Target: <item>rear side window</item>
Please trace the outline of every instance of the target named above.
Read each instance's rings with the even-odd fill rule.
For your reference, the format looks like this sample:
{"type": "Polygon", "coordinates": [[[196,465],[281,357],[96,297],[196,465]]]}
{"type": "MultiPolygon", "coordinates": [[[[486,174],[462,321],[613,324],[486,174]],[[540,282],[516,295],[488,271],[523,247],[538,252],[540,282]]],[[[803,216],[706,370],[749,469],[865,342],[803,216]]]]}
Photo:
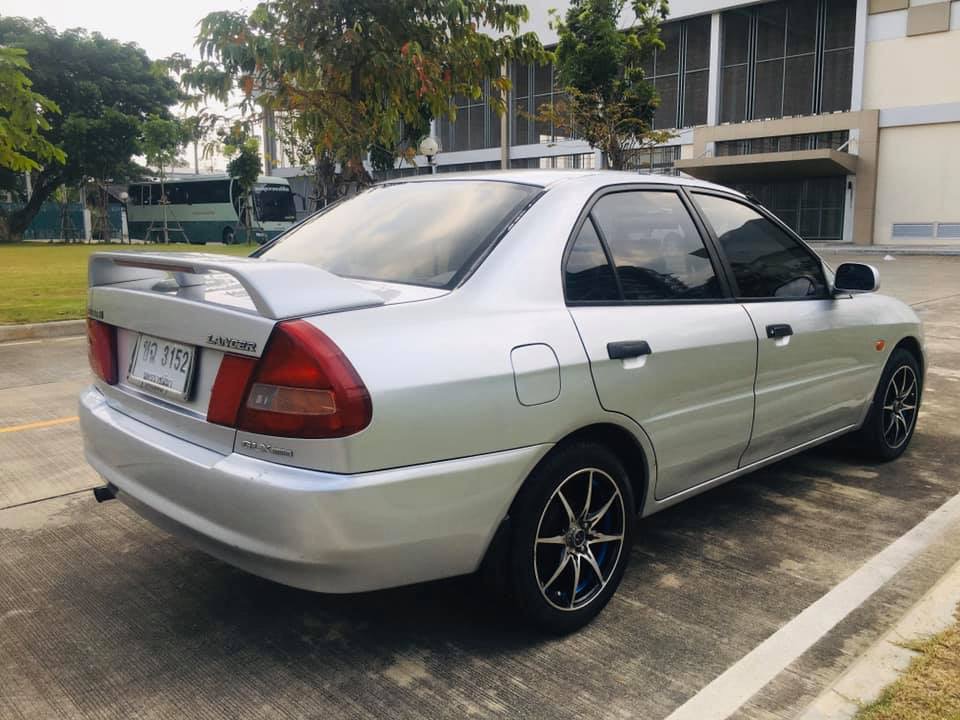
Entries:
{"type": "Polygon", "coordinates": [[[598,200],[591,213],[610,251],[625,301],[687,300],[721,298],[721,289],[708,253],[688,211],[676,192],[639,190],[605,195],[598,200]]]}
{"type": "Polygon", "coordinates": [[[745,204],[717,196],[696,193],[695,198],[706,219],[711,225],[732,268],[741,298],[778,298],[789,299],[826,297],[828,293],[821,263],[794,238],[758,212],[745,204]]]}
{"type": "Polygon", "coordinates": [[[566,299],[572,302],[591,302],[614,301],[621,299],[614,273],[590,217],[586,219],[568,256],[565,273],[566,299]]]}
{"type": "Polygon", "coordinates": [[[378,186],[340,203],[289,232],[260,256],[268,259],[307,263],[344,277],[421,285],[440,288],[452,288],[483,255],[500,234],[536,196],[541,188],[515,183],[474,180],[417,182],[378,186]]]}

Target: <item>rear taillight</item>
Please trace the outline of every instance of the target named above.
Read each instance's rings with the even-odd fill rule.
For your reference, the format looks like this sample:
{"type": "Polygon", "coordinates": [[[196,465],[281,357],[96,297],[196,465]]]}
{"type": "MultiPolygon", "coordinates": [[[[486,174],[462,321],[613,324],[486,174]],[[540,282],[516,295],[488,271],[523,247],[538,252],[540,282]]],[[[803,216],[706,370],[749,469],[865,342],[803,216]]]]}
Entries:
{"type": "Polygon", "coordinates": [[[337,346],[322,332],[306,321],[296,320],[277,324],[259,362],[230,355],[225,355],[213,388],[207,418],[210,422],[231,426],[247,432],[284,437],[317,438],[341,437],[358,432],[368,425],[373,414],[369,393],[353,367],[337,346]]]}
{"type": "Polygon", "coordinates": [[[117,360],[116,327],[91,318],[87,318],[88,356],[91,368],[98,378],[112,386],[118,382],[117,360]]]}
{"type": "Polygon", "coordinates": [[[249,383],[257,363],[257,359],[247,357],[227,354],[223,357],[218,373],[211,391],[211,396],[207,413],[207,420],[213,423],[235,427],[239,411],[244,401],[249,383]]]}

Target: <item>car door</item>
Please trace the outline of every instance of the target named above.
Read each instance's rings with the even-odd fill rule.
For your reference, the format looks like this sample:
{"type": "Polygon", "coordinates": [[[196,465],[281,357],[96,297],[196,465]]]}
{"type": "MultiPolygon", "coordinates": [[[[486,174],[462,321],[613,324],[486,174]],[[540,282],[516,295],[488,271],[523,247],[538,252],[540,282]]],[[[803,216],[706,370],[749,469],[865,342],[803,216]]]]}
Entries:
{"type": "Polygon", "coordinates": [[[756,387],[756,411],[751,441],[741,463],[745,466],[857,424],[873,391],[877,363],[873,328],[849,297],[833,297],[821,260],[808,248],[763,210],[739,199],[721,194],[697,191],[690,194],[715,237],[737,297],[753,321],[759,341],[756,387]]]}
{"type": "Polygon", "coordinates": [[[605,409],[631,417],[644,429],[654,448],[657,471],[655,494],[659,500],[736,469],[748,442],[752,421],[757,339],[752,322],[744,309],[730,298],[713,249],[702,238],[684,195],[676,188],[662,186],[610,190],[593,199],[575,229],[565,257],[564,277],[566,300],[585,347],[599,399],[605,409]]]}

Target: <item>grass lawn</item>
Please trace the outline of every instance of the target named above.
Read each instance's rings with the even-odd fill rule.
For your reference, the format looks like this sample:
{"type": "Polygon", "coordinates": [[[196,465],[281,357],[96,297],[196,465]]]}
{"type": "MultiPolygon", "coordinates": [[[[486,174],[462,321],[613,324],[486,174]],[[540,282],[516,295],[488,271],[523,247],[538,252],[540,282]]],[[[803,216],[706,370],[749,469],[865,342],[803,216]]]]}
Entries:
{"type": "Polygon", "coordinates": [[[12,324],[81,318],[85,316],[87,285],[87,265],[89,256],[96,251],[195,251],[243,256],[248,254],[257,246],[239,245],[224,246],[217,244],[205,246],[170,245],[70,244],[32,243],[0,244],[0,324],[12,324]]]}
{"type": "Polygon", "coordinates": [[[960,622],[943,633],[923,642],[909,646],[922,654],[913,661],[906,673],[896,682],[886,689],[881,697],[874,703],[864,708],[856,720],[960,720],[960,622]]]}

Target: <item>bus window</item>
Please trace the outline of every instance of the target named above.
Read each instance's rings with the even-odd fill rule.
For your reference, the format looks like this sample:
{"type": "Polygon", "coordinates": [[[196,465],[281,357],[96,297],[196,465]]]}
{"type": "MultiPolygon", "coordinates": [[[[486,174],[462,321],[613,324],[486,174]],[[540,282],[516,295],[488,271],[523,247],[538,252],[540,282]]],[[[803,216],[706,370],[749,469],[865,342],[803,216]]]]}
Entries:
{"type": "Polygon", "coordinates": [[[254,188],[254,202],[258,219],[263,222],[292,221],[296,220],[296,210],[294,204],[293,194],[288,186],[284,185],[259,185],[254,188]]]}

